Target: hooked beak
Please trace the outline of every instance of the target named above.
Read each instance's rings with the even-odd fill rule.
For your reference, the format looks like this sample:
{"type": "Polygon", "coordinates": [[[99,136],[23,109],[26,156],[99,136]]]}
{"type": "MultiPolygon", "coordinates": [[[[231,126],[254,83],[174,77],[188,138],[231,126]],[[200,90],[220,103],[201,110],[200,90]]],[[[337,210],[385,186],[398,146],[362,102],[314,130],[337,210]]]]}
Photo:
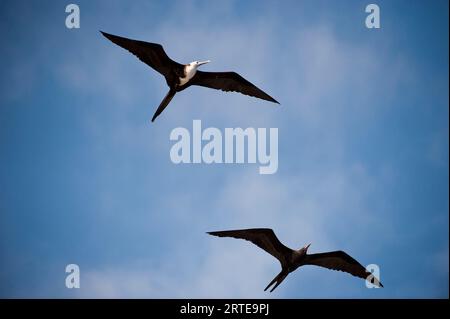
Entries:
{"type": "Polygon", "coordinates": [[[198,66],[211,62],[210,60],[208,60],[204,61],[198,62],[198,66]]]}

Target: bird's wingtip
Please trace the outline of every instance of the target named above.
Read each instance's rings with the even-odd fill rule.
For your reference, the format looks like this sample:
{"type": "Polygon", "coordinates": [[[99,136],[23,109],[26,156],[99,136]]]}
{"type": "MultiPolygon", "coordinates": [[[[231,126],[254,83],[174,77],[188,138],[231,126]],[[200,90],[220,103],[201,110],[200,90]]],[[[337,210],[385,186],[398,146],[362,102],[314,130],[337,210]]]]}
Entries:
{"type": "Polygon", "coordinates": [[[271,96],[271,102],[275,103],[279,105],[281,105],[280,102],[279,102],[273,98],[271,96]]]}
{"type": "Polygon", "coordinates": [[[220,236],[218,231],[211,231],[206,233],[212,236],[222,237],[220,236]]]}
{"type": "Polygon", "coordinates": [[[114,36],[113,35],[108,33],[101,30],[98,31],[106,38],[110,40],[112,39],[110,38],[114,36]]]}
{"type": "Polygon", "coordinates": [[[110,39],[110,34],[107,33],[101,30],[98,31],[105,37],[105,38],[110,39]]]}

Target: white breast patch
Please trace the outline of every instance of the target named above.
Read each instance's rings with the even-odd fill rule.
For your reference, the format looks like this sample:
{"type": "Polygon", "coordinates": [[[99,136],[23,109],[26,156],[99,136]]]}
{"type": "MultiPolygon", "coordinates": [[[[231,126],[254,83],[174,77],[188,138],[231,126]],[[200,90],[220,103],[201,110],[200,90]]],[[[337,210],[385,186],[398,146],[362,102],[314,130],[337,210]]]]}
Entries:
{"type": "Polygon", "coordinates": [[[195,66],[187,65],[185,68],[186,77],[181,77],[179,78],[181,87],[183,85],[184,85],[195,75],[196,71],[197,71],[195,66]]]}

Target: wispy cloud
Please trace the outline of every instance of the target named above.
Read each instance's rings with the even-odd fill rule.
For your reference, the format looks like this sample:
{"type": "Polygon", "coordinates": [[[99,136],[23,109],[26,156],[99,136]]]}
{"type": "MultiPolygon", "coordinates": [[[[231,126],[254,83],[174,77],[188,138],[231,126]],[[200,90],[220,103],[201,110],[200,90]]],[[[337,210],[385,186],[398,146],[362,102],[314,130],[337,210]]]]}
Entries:
{"type": "MultiPolygon", "coordinates": [[[[2,278],[17,277],[14,294],[22,296],[59,295],[61,286],[51,281],[30,292],[14,268],[27,270],[34,259],[52,264],[55,259],[81,263],[82,288],[74,293],[80,297],[263,297],[359,297],[448,296],[448,246],[438,245],[428,256],[430,263],[416,263],[403,273],[398,272],[429,239],[435,245],[448,231],[448,198],[438,192],[428,193],[421,188],[432,180],[438,186],[448,174],[448,121],[437,127],[428,127],[421,122],[422,114],[413,102],[427,97],[421,77],[429,62],[417,56],[417,43],[396,51],[392,44],[400,39],[397,29],[384,29],[381,37],[351,33],[344,36],[330,12],[333,1],[321,11],[309,9],[307,2],[297,6],[298,20],[285,19],[286,11],[271,3],[244,4],[231,1],[216,3],[180,1],[172,4],[109,2],[82,2],[82,29],[72,32],[56,28],[48,21],[43,25],[49,41],[36,42],[36,54],[28,59],[8,53],[12,64],[3,75],[15,87],[23,79],[21,90],[9,92],[4,99],[9,105],[22,99],[25,90],[36,98],[46,119],[55,109],[47,108],[50,92],[68,104],[77,124],[61,131],[65,155],[43,165],[42,176],[57,175],[47,187],[37,187],[29,200],[43,229],[33,228],[33,238],[26,243],[40,243],[57,256],[47,259],[30,253],[17,268],[12,262],[2,268],[2,278]],[[169,132],[177,126],[191,127],[193,119],[201,119],[204,127],[279,127],[279,171],[274,176],[261,176],[249,165],[173,165],[169,157],[169,132]],[[279,100],[280,107],[247,96],[193,87],[179,94],[155,124],[148,121],[167,90],[164,79],[133,56],[102,37],[99,29],[123,36],[162,43],[170,56],[181,63],[203,58],[213,60],[204,70],[235,70],[279,100]],[[272,227],[286,245],[296,248],[312,242],[311,252],[344,249],[364,264],[378,263],[388,283],[385,290],[367,290],[363,281],[344,274],[307,266],[293,274],[272,294],[263,293],[263,288],[279,271],[278,261],[249,242],[208,236],[205,231],[251,227],[272,227]],[[69,217],[77,221],[76,246],[61,250],[61,232],[56,231],[69,217]],[[58,205],[57,195],[45,202],[34,198],[43,196],[39,191],[56,192],[71,204],[58,205]],[[414,134],[418,129],[428,134],[418,149],[414,134]],[[45,98],[37,91],[37,86],[46,88],[45,98]],[[417,279],[411,283],[410,275],[419,273],[417,279]],[[59,48],[50,55],[48,47],[59,48]],[[313,13],[317,19],[306,19],[313,13]],[[427,159],[425,164],[415,159],[427,159]]],[[[36,144],[34,129],[20,126],[10,145],[36,144]]],[[[11,219],[22,226],[23,213],[5,204],[4,226],[11,219]]],[[[448,97],[447,85],[441,85],[442,76],[432,80],[440,84],[435,101],[440,103],[448,97]]],[[[23,186],[10,177],[3,186],[22,195],[23,186]]],[[[435,123],[443,109],[432,102],[428,123],[435,123]]],[[[47,134],[56,134],[45,120],[40,126],[47,134]]],[[[20,115],[5,113],[5,121],[19,121],[20,115]]],[[[52,154],[52,145],[39,145],[41,153],[52,154]]],[[[61,17],[56,8],[51,15],[61,17]]]]}

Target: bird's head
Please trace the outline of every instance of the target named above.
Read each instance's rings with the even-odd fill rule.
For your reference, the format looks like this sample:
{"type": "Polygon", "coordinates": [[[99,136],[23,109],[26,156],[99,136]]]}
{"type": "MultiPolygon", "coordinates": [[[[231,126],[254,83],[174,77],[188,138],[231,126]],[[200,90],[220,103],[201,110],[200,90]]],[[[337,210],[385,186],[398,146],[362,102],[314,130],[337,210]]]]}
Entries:
{"type": "Polygon", "coordinates": [[[301,251],[304,251],[304,253],[307,253],[309,246],[310,248],[311,243],[308,244],[301,248],[301,251]]]}
{"type": "Polygon", "coordinates": [[[209,60],[205,60],[207,61],[194,61],[190,63],[190,65],[196,68],[197,68],[202,65],[208,63],[212,61],[209,60]]]}

